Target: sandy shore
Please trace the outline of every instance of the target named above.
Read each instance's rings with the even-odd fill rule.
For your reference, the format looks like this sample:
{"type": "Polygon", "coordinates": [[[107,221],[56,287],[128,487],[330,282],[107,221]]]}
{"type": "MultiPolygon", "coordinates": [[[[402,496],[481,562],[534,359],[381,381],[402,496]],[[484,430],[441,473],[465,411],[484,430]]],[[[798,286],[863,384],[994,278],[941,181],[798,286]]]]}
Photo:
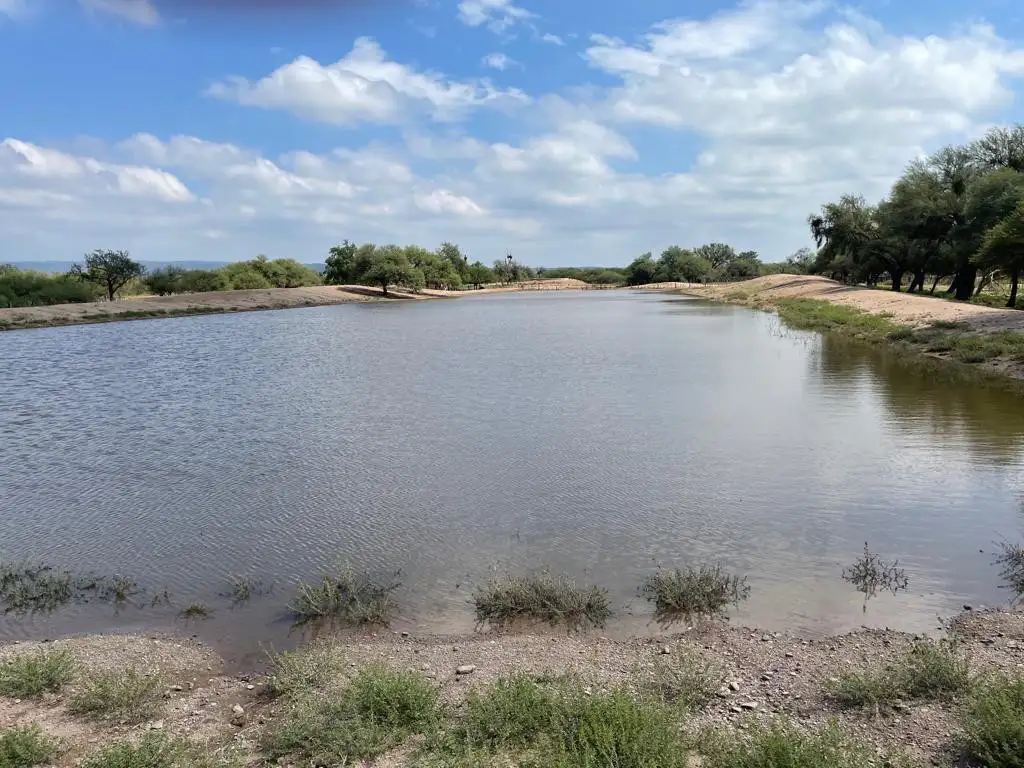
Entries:
{"type": "Polygon", "coordinates": [[[995,308],[948,300],[930,295],[911,294],[849,286],[818,276],[773,275],[740,282],[706,285],[678,283],[644,286],[650,288],[673,288],[696,296],[757,306],[768,306],[781,299],[816,299],[849,306],[867,313],[889,316],[894,323],[920,327],[940,322],[952,322],[963,323],[973,330],[981,332],[995,332],[1007,330],[1024,330],[1024,311],[995,308]]]}
{"type": "MultiPolygon", "coordinates": [[[[654,689],[659,667],[686,654],[701,653],[720,671],[721,689],[709,705],[680,725],[691,734],[708,725],[743,730],[753,722],[784,716],[802,728],[816,728],[835,718],[854,737],[883,748],[903,747],[918,765],[953,764],[948,752],[962,702],[910,701],[888,712],[868,713],[841,708],[822,693],[829,680],[846,671],[882,667],[903,657],[916,638],[884,630],[867,630],[822,640],[709,623],[679,634],[620,642],[592,636],[572,636],[558,633],[522,634],[479,633],[466,637],[407,637],[391,632],[326,639],[319,648],[330,657],[336,686],[372,663],[426,675],[452,713],[457,711],[468,692],[519,671],[538,676],[572,675],[597,693],[622,686],[637,695],[654,689]],[[457,674],[458,667],[474,666],[470,674],[457,674]]],[[[258,765],[260,735],[282,717],[284,704],[265,695],[266,676],[256,669],[250,674],[226,674],[223,662],[207,649],[182,639],[139,636],[103,636],[61,640],[54,643],[21,643],[0,648],[0,663],[17,655],[34,653],[41,647],[70,649],[86,671],[135,669],[161,678],[161,699],[154,719],[138,725],[96,724],[68,711],[67,703],[80,683],[36,701],[0,699],[0,729],[36,723],[61,741],[63,751],[56,765],[70,766],[109,743],[157,729],[186,738],[212,754],[233,755],[239,765],[258,765]]],[[[974,673],[998,671],[1019,673],[1024,663],[1024,613],[996,611],[965,613],[951,624],[974,673]]],[[[414,766],[407,747],[365,766],[414,766]]]]}
{"type": "Polygon", "coordinates": [[[0,309],[0,331],[114,321],[163,318],[187,315],[299,308],[354,302],[412,301],[482,294],[527,291],[576,290],[588,288],[587,284],[578,280],[567,278],[535,281],[507,286],[490,286],[479,290],[457,291],[426,290],[415,293],[392,288],[386,297],[379,288],[354,285],[226,291],[179,295],[134,297],[111,302],[97,302],[0,309]]]}

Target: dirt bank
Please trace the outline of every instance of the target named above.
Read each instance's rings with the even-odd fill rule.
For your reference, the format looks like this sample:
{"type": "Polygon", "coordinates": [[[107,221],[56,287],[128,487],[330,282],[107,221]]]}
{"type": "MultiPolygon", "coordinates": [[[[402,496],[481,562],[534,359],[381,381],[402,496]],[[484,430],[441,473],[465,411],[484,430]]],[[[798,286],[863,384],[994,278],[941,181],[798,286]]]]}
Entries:
{"type": "MultiPolygon", "coordinates": [[[[870,711],[842,708],[823,693],[831,681],[844,673],[901,664],[916,638],[883,630],[870,630],[819,640],[710,623],[680,634],[624,642],[560,634],[477,634],[467,637],[403,637],[392,632],[331,638],[302,661],[303,681],[317,680],[324,691],[344,688],[345,680],[377,663],[423,675],[440,694],[445,718],[457,718],[467,694],[520,671],[542,679],[571,675],[595,695],[622,686],[636,696],[657,690],[664,667],[701,653],[716,671],[718,693],[694,715],[680,720],[685,733],[695,734],[708,725],[739,732],[783,716],[800,728],[816,729],[834,717],[851,736],[880,749],[904,748],[916,765],[953,765],[951,750],[963,705],[962,698],[912,700],[870,711]]],[[[0,729],[36,724],[62,743],[56,765],[72,767],[104,745],[157,730],[189,740],[207,754],[234,760],[210,765],[261,765],[260,737],[287,716],[289,705],[267,695],[267,678],[261,674],[225,675],[221,661],[207,650],[185,640],[140,636],[80,637],[51,643],[23,643],[0,648],[0,662],[45,648],[71,650],[85,673],[134,669],[159,680],[156,708],[143,723],[97,722],[69,711],[76,692],[82,688],[82,672],[62,690],[36,700],[0,699],[0,729]]],[[[963,614],[951,625],[973,674],[999,672],[1019,674],[1024,662],[1024,614],[993,611],[963,614]]],[[[364,765],[387,766],[420,765],[408,744],[364,765]]]]}
{"type": "Polygon", "coordinates": [[[847,306],[871,314],[888,316],[894,323],[924,328],[937,322],[962,323],[974,331],[994,332],[1009,330],[1024,330],[1024,311],[1001,309],[953,301],[928,295],[911,294],[849,286],[818,276],[774,275],[741,282],[709,285],[685,284],[664,284],[675,286],[689,294],[708,298],[752,305],[771,305],[783,299],[814,299],[847,306]]]}

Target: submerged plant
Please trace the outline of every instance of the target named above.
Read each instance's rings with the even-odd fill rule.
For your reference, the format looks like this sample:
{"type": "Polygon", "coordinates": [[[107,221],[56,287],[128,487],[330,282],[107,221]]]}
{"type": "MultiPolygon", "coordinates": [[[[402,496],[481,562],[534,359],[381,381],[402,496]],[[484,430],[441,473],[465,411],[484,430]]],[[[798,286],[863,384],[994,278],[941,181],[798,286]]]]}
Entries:
{"type": "Polygon", "coordinates": [[[400,587],[397,572],[391,580],[378,581],[366,573],[356,573],[352,568],[345,568],[338,575],[325,574],[318,583],[299,582],[297,596],[287,606],[298,624],[322,618],[334,619],[348,625],[387,625],[398,609],[392,594],[400,587]]]}
{"type": "Polygon", "coordinates": [[[473,599],[478,624],[489,623],[495,626],[502,626],[519,619],[542,621],[552,625],[562,624],[574,629],[587,624],[601,628],[613,614],[606,590],[593,585],[579,586],[567,576],[554,576],[545,570],[538,573],[519,576],[511,575],[503,579],[493,579],[474,590],[473,599]]]}
{"type": "Polygon", "coordinates": [[[1000,576],[1004,582],[1004,588],[1010,588],[1014,593],[1014,602],[1020,601],[1024,596],[1024,546],[1017,544],[1011,544],[1007,542],[1001,542],[1001,553],[996,557],[996,563],[1001,567],[1000,576]]]}
{"type": "Polygon", "coordinates": [[[723,615],[730,605],[737,605],[749,597],[750,590],[746,578],[727,572],[720,565],[668,570],[659,570],[645,581],[640,590],[642,595],[649,601],[654,603],[656,620],[664,624],[669,624],[683,620],[689,621],[694,617],[714,617],[723,615]]]}
{"type": "Polygon", "coordinates": [[[220,596],[230,598],[233,604],[237,606],[246,603],[254,597],[260,597],[271,594],[273,590],[273,584],[269,584],[255,577],[239,575],[231,575],[229,588],[220,596]]]}
{"type": "Polygon", "coordinates": [[[843,569],[842,576],[844,580],[854,585],[864,596],[863,610],[866,611],[867,600],[877,595],[880,590],[888,591],[894,595],[908,586],[908,579],[904,570],[900,568],[898,560],[890,562],[883,561],[879,556],[871,552],[866,541],[862,555],[850,566],[843,569]]]}
{"type": "Polygon", "coordinates": [[[208,606],[202,603],[193,603],[185,608],[180,614],[183,619],[207,619],[211,617],[213,612],[208,606]]]}

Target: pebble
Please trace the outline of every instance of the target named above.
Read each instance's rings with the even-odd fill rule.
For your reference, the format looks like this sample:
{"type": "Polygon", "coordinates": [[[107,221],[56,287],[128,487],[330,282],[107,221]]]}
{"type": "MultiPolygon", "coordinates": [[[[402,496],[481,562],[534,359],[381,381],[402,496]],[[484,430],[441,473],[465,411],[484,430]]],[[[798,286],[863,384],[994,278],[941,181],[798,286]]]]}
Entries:
{"type": "Polygon", "coordinates": [[[470,664],[468,665],[464,665],[457,667],[455,671],[457,675],[467,675],[471,674],[477,670],[476,666],[470,664]]]}
{"type": "Polygon", "coordinates": [[[733,691],[739,691],[740,687],[739,682],[735,681],[730,681],[728,684],[729,689],[733,691]]]}
{"type": "Polygon", "coordinates": [[[794,657],[794,653],[792,652],[786,652],[785,655],[786,658],[792,658],[794,657]]]}
{"type": "Polygon", "coordinates": [[[740,702],[739,706],[745,710],[756,710],[760,704],[754,701],[746,701],[744,702],[740,702]]]}
{"type": "Polygon", "coordinates": [[[255,689],[255,685],[251,684],[247,684],[246,687],[247,690],[253,690],[255,689]]]}
{"type": "Polygon", "coordinates": [[[666,645],[667,646],[663,646],[660,650],[661,655],[668,655],[672,652],[671,651],[670,647],[666,645]]]}
{"type": "Polygon", "coordinates": [[[240,704],[235,704],[232,708],[232,712],[237,715],[244,714],[244,709],[240,704]]]}
{"type": "Polygon", "coordinates": [[[149,724],[148,728],[151,730],[162,730],[164,727],[164,721],[158,720],[149,724]]]}

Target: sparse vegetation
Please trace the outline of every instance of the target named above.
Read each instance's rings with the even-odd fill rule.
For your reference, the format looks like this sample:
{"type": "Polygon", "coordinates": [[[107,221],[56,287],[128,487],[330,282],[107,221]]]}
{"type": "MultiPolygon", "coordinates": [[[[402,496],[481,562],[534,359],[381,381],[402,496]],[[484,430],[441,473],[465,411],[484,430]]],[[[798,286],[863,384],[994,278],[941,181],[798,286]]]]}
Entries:
{"type": "Polygon", "coordinates": [[[430,731],[437,722],[438,694],[432,683],[424,677],[414,673],[393,671],[383,667],[368,667],[353,678],[341,693],[333,696],[307,697],[291,702],[278,725],[265,733],[264,746],[272,758],[301,758],[314,765],[347,765],[349,760],[375,757],[399,745],[412,735],[430,731]]]}
{"type": "Polygon", "coordinates": [[[750,590],[746,578],[727,572],[720,565],[668,570],[660,569],[641,586],[641,594],[650,602],[654,603],[656,620],[664,624],[670,624],[681,620],[689,621],[696,617],[717,617],[723,615],[730,605],[735,606],[748,598],[750,590]]]}
{"type": "Polygon", "coordinates": [[[212,609],[204,603],[192,603],[180,612],[181,617],[187,620],[204,620],[210,618],[213,613],[212,609]]]}
{"type": "Polygon", "coordinates": [[[0,663],[0,695],[12,698],[36,698],[45,693],[57,693],[73,679],[77,671],[77,661],[70,651],[59,649],[42,649],[34,652],[17,654],[0,663]]]}
{"type": "Polygon", "coordinates": [[[86,675],[82,680],[79,689],[71,696],[68,707],[71,712],[93,719],[130,723],[141,723],[154,717],[161,711],[163,678],[155,674],[147,675],[133,668],[95,672],[86,675]]]}
{"type": "Polygon", "coordinates": [[[921,699],[937,700],[950,699],[969,690],[971,677],[969,661],[960,650],[957,643],[951,640],[918,640],[898,663],[887,667],[843,674],[828,689],[829,696],[842,706],[870,708],[877,712],[902,700],[921,699]]]}
{"type": "Polygon", "coordinates": [[[255,597],[261,597],[273,593],[273,584],[269,584],[255,577],[240,575],[234,575],[230,577],[229,589],[221,595],[230,598],[233,604],[237,606],[247,603],[255,597]]]}
{"type": "Polygon", "coordinates": [[[555,576],[546,570],[527,575],[511,575],[503,579],[495,578],[474,590],[473,597],[477,622],[481,624],[488,623],[495,627],[505,626],[517,620],[529,620],[545,622],[553,626],[561,624],[575,630],[587,624],[601,628],[613,614],[606,589],[591,585],[579,586],[566,575],[555,576]]]}
{"type": "Polygon", "coordinates": [[[843,570],[842,578],[855,586],[857,590],[864,595],[864,609],[866,610],[867,600],[877,595],[880,590],[888,591],[894,594],[908,587],[908,579],[904,570],[900,568],[898,560],[890,562],[884,561],[870,550],[865,541],[863,553],[854,563],[843,570]]]}
{"type": "Polygon", "coordinates": [[[332,619],[346,625],[387,625],[398,609],[392,594],[401,586],[396,576],[389,581],[378,581],[366,573],[357,573],[351,568],[345,568],[337,575],[325,574],[320,582],[312,584],[302,582],[298,585],[297,596],[287,605],[297,622],[302,623],[318,619],[332,619]]]}
{"type": "Polygon", "coordinates": [[[45,734],[37,724],[26,726],[18,726],[0,731],[0,768],[30,768],[51,763],[57,756],[59,749],[58,742],[45,734]]]}
{"type": "Polygon", "coordinates": [[[287,696],[294,698],[298,698],[313,691],[322,690],[341,677],[345,667],[343,658],[337,647],[329,643],[315,643],[308,647],[295,651],[270,655],[273,671],[268,679],[264,690],[272,698],[287,696]]]}
{"type": "Polygon", "coordinates": [[[466,700],[465,712],[451,732],[447,747],[464,753],[479,749],[493,753],[524,749],[532,745],[539,736],[550,732],[555,725],[562,705],[559,690],[541,683],[525,673],[519,673],[507,678],[502,678],[486,688],[471,691],[466,700]]]}
{"type": "Polygon", "coordinates": [[[978,686],[971,696],[963,721],[963,734],[962,745],[964,756],[970,764],[986,768],[1019,768],[1024,762],[1024,677],[997,676],[978,686]]]}
{"type": "Polygon", "coordinates": [[[90,599],[118,603],[124,602],[142,592],[137,583],[129,577],[117,575],[107,577],[91,574],[76,574],[68,570],[47,564],[23,561],[16,563],[0,563],[0,601],[4,606],[5,612],[23,613],[52,612],[72,602],[82,602],[90,599]]]}
{"type": "Polygon", "coordinates": [[[721,668],[707,658],[705,654],[697,649],[683,646],[670,654],[658,656],[655,667],[655,684],[659,694],[666,703],[689,710],[700,710],[712,701],[724,682],[724,674],[721,668]]]}
{"type": "Polygon", "coordinates": [[[190,749],[187,741],[158,732],[147,732],[136,740],[117,742],[101,749],[85,760],[82,768],[183,768],[190,767],[195,764],[189,760],[190,749]]]}
{"type": "Polygon", "coordinates": [[[1000,576],[1004,582],[1004,587],[1012,590],[1014,594],[1014,601],[1020,601],[1024,596],[1024,547],[1019,544],[1013,544],[1003,541],[1000,545],[1001,552],[996,556],[996,563],[1001,567],[1000,576]]]}

